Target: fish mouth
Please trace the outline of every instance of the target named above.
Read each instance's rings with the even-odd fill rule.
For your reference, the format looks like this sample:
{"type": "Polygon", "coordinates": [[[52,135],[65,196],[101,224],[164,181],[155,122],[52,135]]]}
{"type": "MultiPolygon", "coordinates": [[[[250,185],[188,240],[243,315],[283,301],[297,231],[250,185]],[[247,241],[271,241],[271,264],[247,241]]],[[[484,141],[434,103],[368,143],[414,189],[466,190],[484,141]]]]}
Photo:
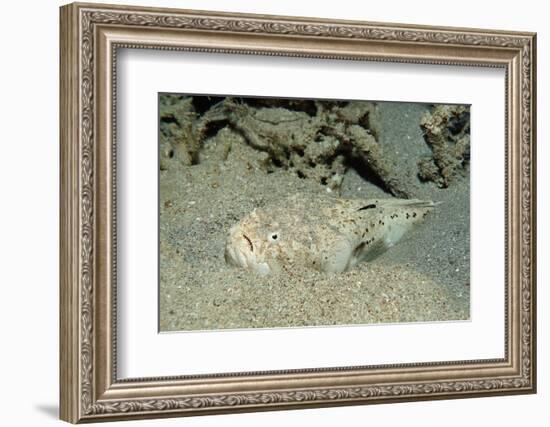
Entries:
{"type": "Polygon", "coordinates": [[[270,273],[270,268],[268,264],[257,258],[257,254],[254,250],[254,245],[251,239],[244,234],[242,234],[235,236],[231,236],[226,244],[224,256],[226,263],[235,267],[252,270],[261,275],[266,275],[270,273]]]}
{"type": "Polygon", "coordinates": [[[254,252],[254,247],[252,242],[250,238],[244,234],[243,233],[243,237],[247,242],[250,248],[250,251],[253,252],[254,252]]]}
{"type": "Polygon", "coordinates": [[[254,246],[250,238],[244,234],[236,233],[230,236],[226,244],[224,256],[226,263],[236,267],[247,268],[255,262],[256,254],[254,254],[254,246]]]}

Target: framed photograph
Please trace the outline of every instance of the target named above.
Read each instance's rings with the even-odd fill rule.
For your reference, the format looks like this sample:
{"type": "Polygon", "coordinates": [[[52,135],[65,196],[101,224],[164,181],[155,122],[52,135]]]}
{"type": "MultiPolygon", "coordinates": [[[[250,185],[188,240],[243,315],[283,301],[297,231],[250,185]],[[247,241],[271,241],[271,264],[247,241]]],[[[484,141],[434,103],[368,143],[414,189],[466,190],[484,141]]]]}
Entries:
{"type": "Polygon", "coordinates": [[[72,423],[162,417],[528,393],[536,392],[536,235],[535,128],[536,36],[529,33],[87,4],[76,4],[61,7],[61,215],[60,352],[61,418],[72,423]]]}

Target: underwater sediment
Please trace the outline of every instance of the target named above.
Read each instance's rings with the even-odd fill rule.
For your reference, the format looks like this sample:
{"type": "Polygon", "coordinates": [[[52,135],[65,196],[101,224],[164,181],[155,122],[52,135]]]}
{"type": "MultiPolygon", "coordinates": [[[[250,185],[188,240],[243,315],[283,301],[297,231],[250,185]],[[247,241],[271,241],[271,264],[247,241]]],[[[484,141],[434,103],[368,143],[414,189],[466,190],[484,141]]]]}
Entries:
{"type": "Polygon", "coordinates": [[[457,320],[469,318],[469,108],[451,105],[446,111],[437,106],[421,104],[239,98],[194,97],[168,94],[160,96],[160,327],[161,331],[263,327],[276,327],[395,322],[457,320]],[[292,194],[350,199],[397,198],[416,198],[441,202],[423,225],[412,231],[410,236],[375,259],[342,273],[329,275],[319,271],[289,272],[265,277],[226,265],[224,249],[229,229],[256,208],[279,203],[292,194]]]}

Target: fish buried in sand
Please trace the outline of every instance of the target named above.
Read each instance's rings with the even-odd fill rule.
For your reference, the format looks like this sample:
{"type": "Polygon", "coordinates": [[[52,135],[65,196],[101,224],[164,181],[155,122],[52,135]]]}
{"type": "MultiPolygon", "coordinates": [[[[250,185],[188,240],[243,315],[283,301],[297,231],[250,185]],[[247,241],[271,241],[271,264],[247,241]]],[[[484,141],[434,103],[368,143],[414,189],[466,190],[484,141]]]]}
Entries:
{"type": "Polygon", "coordinates": [[[316,197],[305,195],[294,195],[275,204],[256,209],[230,229],[225,249],[225,260],[230,265],[255,271],[261,275],[279,272],[282,270],[293,271],[293,266],[310,268],[331,273],[337,273],[346,271],[363,261],[370,261],[400,241],[405,234],[423,221],[426,216],[435,206],[435,202],[412,199],[341,199],[326,197],[316,197]]]}

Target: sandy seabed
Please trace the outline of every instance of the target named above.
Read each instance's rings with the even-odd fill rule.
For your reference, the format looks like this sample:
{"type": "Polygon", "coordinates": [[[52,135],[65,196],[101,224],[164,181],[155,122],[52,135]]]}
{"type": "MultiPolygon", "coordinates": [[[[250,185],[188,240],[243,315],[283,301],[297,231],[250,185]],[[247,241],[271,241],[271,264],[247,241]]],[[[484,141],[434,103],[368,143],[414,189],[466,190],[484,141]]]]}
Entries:
{"type": "MultiPolygon", "coordinates": [[[[470,278],[469,177],[458,178],[449,188],[441,188],[430,182],[421,182],[417,177],[419,156],[431,153],[418,122],[430,106],[418,104],[379,103],[381,129],[379,142],[384,151],[399,160],[398,174],[410,184],[416,198],[441,202],[423,224],[411,232],[406,239],[373,261],[360,264],[353,270],[339,274],[305,271],[264,277],[225,265],[224,246],[229,228],[255,208],[277,202],[294,193],[328,194],[327,186],[309,179],[300,178],[293,171],[281,168],[266,173],[264,154],[246,144],[242,135],[226,126],[205,141],[197,164],[187,165],[176,162],[160,172],[160,331],[171,331],[361,324],[401,322],[467,320],[470,314],[470,278]]],[[[350,198],[392,197],[351,168],[345,172],[339,196],[350,198]]]]}

